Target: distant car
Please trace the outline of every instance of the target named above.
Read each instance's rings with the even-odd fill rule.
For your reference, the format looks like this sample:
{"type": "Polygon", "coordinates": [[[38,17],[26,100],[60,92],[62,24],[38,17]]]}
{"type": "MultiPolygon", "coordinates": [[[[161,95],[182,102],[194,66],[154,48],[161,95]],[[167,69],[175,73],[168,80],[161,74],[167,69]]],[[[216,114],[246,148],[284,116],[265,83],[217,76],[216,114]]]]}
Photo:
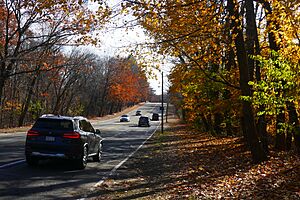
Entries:
{"type": "Polygon", "coordinates": [[[94,161],[100,162],[102,150],[102,139],[100,135],[100,130],[95,130],[89,121],[83,117],[74,117],[55,115],[43,115],[37,120],[33,126],[27,133],[25,148],[26,163],[31,166],[37,165],[41,159],[58,158],[66,159],[74,161],[76,168],[82,169],[86,168],[88,157],[92,157],[94,161]]]}
{"type": "Polygon", "coordinates": [[[140,110],[137,110],[135,115],[137,116],[141,116],[142,114],[140,110]]]}
{"type": "Polygon", "coordinates": [[[153,113],[152,115],[152,119],[150,120],[154,121],[158,121],[159,119],[159,114],[157,113],[153,113]]]}
{"type": "Polygon", "coordinates": [[[139,127],[146,126],[146,127],[150,127],[150,121],[149,117],[145,116],[141,116],[139,119],[138,124],[139,127]]]}
{"type": "Polygon", "coordinates": [[[120,122],[129,122],[130,121],[130,117],[127,115],[122,115],[120,118],[120,122]]]}

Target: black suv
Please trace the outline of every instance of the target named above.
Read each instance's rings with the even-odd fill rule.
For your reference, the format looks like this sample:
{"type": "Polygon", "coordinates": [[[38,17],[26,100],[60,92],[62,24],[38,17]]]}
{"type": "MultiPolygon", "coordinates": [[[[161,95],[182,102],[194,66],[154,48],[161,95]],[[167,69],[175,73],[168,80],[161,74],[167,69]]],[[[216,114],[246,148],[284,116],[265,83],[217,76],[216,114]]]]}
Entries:
{"type": "Polygon", "coordinates": [[[152,115],[152,119],[150,120],[155,121],[159,121],[159,114],[157,113],[153,113],[152,115]]]}
{"type": "Polygon", "coordinates": [[[102,141],[99,130],[95,130],[89,121],[85,118],[80,116],[78,117],[73,117],[54,115],[42,115],[35,123],[31,129],[27,133],[25,148],[25,154],[27,163],[32,166],[38,164],[39,159],[52,158],[57,158],[70,159],[74,161],[77,168],[84,169],[87,164],[88,157],[92,157],[94,161],[100,161],[101,157],[102,141]]]}
{"type": "Polygon", "coordinates": [[[150,127],[150,121],[149,117],[145,116],[141,116],[139,119],[138,124],[139,127],[144,126],[150,127]]]}

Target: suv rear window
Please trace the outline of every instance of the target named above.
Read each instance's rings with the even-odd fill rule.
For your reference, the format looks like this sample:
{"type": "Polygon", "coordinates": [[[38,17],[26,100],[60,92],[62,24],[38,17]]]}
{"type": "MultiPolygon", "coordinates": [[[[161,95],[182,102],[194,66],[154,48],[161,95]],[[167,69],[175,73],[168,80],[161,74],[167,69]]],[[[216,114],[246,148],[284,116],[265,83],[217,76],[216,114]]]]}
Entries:
{"type": "Polygon", "coordinates": [[[61,119],[63,120],[53,119],[45,119],[41,118],[37,120],[33,127],[34,128],[50,129],[63,130],[73,130],[73,124],[71,120],[67,120],[61,119]]]}
{"type": "Polygon", "coordinates": [[[148,117],[140,117],[140,121],[147,122],[148,121],[148,117]]]}

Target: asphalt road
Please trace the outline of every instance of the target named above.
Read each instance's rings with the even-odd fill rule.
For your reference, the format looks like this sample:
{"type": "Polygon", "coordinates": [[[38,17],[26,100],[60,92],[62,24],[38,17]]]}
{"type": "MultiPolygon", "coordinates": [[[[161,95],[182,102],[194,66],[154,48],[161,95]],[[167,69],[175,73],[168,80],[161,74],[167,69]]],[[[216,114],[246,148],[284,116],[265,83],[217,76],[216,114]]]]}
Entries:
{"type": "MultiPolygon", "coordinates": [[[[101,130],[103,139],[103,156],[100,163],[89,161],[85,170],[74,170],[67,161],[42,161],[38,167],[29,167],[24,160],[24,148],[26,133],[0,134],[0,199],[82,199],[94,188],[115,173],[121,165],[129,159],[144,143],[155,131],[159,127],[160,122],[151,122],[151,127],[137,127],[138,116],[135,116],[135,110],[129,113],[131,118],[131,122],[119,122],[119,117],[110,120],[93,122],[94,127],[101,130]]],[[[142,114],[150,117],[153,112],[160,112],[159,109],[160,104],[151,103],[147,103],[138,109],[142,110],[142,114]]]]}

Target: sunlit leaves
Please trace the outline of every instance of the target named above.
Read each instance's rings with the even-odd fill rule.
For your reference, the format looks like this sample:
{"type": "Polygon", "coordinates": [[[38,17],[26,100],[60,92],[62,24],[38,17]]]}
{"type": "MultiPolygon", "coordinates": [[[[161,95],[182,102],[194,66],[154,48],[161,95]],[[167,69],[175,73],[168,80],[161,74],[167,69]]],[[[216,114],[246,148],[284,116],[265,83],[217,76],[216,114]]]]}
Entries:
{"type": "Polygon", "coordinates": [[[155,43],[154,48],[163,55],[169,55],[175,57],[181,57],[184,63],[176,63],[175,67],[170,77],[172,84],[171,91],[174,92],[173,99],[179,99],[177,93],[183,97],[184,101],[179,101],[186,110],[190,110],[190,119],[194,120],[200,112],[204,112],[208,111],[213,113],[225,105],[218,101],[218,91],[223,91],[224,87],[217,83],[214,84],[210,77],[217,80],[228,79],[236,83],[236,68],[233,73],[225,73],[222,78],[218,77],[219,71],[211,71],[209,66],[216,65],[224,65],[222,56],[226,50],[227,45],[227,36],[224,35],[224,8],[224,3],[213,1],[194,1],[190,0],[182,1],[145,1],[137,3],[128,3],[127,6],[134,10],[134,15],[138,17],[139,21],[146,30],[149,35],[153,38],[155,43]],[[210,89],[215,90],[215,95],[208,94],[210,89]],[[212,85],[205,84],[209,82],[212,85]]]}
{"type": "MultiPolygon", "coordinates": [[[[217,112],[232,112],[235,117],[241,100],[253,100],[250,96],[239,98],[240,92],[239,83],[240,72],[238,66],[246,63],[244,67],[248,67],[247,60],[237,63],[237,53],[235,40],[238,35],[232,30],[241,30],[242,41],[247,38],[245,29],[248,25],[246,19],[247,10],[244,6],[245,1],[233,1],[234,7],[238,10],[237,15],[230,15],[227,1],[199,1],[187,0],[181,1],[173,0],[169,1],[161,0],[157,1],[146,0],[138,2],[132,1],[124,3],[124,7],[130,7],[142,26],[146,29],[148,34],[154,39],[154,48],[161,54],[176,57],[175,66],[171,73],[170,78],[172,85],[170,89],[174,103],[180,106],[187,111],[188,119],[199,121],[197,117],[203,113],[208,114],[213,114],[217,112]]],[[[255,80],[251,84],[255,101],[254,107],[265,105],[266,111],[258,111],[260,115],[269,112],[273,114],[278,112],[279,107],[285,106],[286,102],[297,102],[298,72],[298,65],[300,57],[299,38],[299,1],[275,0],[273,1],[258,1],[254,3],[258,12],[254,11],[258,33],[256,44],[252,47],[255,54],[260,54],[264,57],[256,61],[253,71],[253,77],[249,77],[245,83],[249,80],[255,80]],[[279,46],[280,60],[268,60],[271,46],[270,32],[275,36],[275,43],[279,46]],[[260,69],[262,81],[258,83],[255,79],[259,77],[260,69]],[[258,62],[265,66],[259,69],[258,62]]],[[[245,55],[249,57],[253,55],[245,55]]]]}
{"type": "Polygon", "coordinates": [[[249,98],[255,106],[264,106],[264,110],[259,112],[258,115],[266,114],[269,115],[275,115],[282,111],[286,104],[286,102],[294,102],[298,100],[299,90],[299,81],[297,77],[300,65],[296,63],[290,62],[287,59],[275,52],[273,52],[271,58],[267,59],[260,56],[253,57],[261,63],[263,79],[260,81],[254,82],[252,81],[248,83],[253,86],[253,98],[249,98]]]}

